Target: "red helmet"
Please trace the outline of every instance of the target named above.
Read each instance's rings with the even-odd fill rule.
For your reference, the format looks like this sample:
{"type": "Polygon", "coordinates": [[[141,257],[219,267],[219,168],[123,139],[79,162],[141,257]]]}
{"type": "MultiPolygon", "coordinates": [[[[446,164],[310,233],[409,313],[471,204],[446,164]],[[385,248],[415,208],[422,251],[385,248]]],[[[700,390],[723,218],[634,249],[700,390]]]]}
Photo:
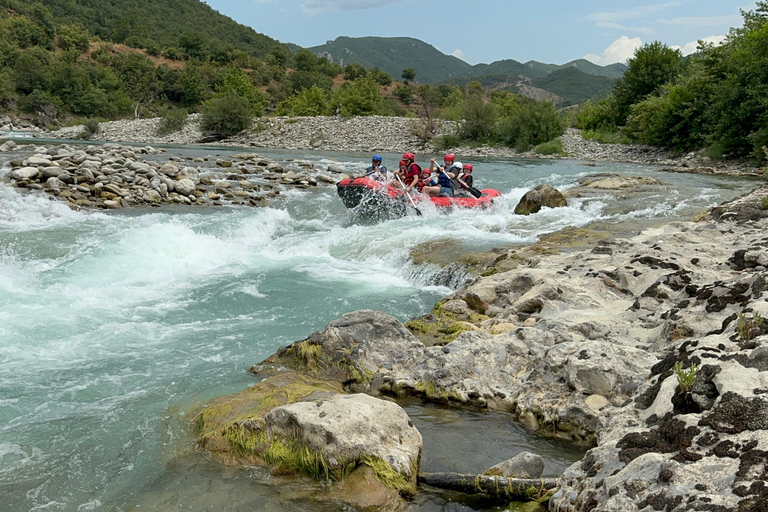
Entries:
{"type": "Polygon", "coordinates": [[[407,166],[407,164],[405,160],[401,160],[400,162],[399,160],[399,166],[407,166]]]}
{"type": "Polygon", "coordinates": [[[429,176],[431,175],[431,171],[428,169],[423,169],[422,172],[422,176],[424,177],[429,176]]]}
{"type": "Polygon", "coordinates": [[[455,161],[455,156],[452,154],[446,154],[444,158],[444,161],[448,161],[452,162],[455,161]]]}
{"type": "Polygon", "coordinates": [[[463,169],[466,170],[473,170],[473,165],[468,163],[467,163],[463,165],[463,169]]]}
{"type": "Polygon", "coordinates": [[[415,156],[413,153],[409,152],[403,155],[403,160],[415,160],[415,156]]]}

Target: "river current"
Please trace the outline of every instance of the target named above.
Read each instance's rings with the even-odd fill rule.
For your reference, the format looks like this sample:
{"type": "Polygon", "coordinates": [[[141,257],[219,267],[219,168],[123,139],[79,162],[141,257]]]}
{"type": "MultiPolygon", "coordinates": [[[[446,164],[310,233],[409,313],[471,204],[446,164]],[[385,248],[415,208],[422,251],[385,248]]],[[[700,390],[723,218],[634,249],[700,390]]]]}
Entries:
{"type": "MultiPolygon", "coordinates": [[[[429,311],[435,302],[460,286],[466,276],[437,280],[438,267],[411,264],[408,253],[420,243],[450,239],[468,251],[529,244],[539,235],[566,227],[591,225],[628,234],[650,225],[686,218],[752,188],[750,180],[663,172],[652,166],[604,163],[594,167],[573,160],[474,159],[476,187],[500,189],[504,197],[489,210],[440,213],[425,205],[421,217],[411,216],[374,225],[361,225],[345,210],[333,187],[286,191],[267,207],[173,207],[111,211],[76,212],[46,196],[12,188],[7,179],[8,163],[17,153],[0,154],[0,511],[62,510],[245,510],[306,511],[323,509],[311,497],[319,485],[308,481],[281,480],[257,468],[220,467],[195,449],[188,415],[210,398],[255,384],[247,369],[284,345],[302,338],[346,312],[367,308],[388,312],[404,322],[429,311]],[[580,177],[598,172],[651,176],[665,183],[651,191],[571,200],[569,206],[525,217],[512,214],[524,192],[543,182],[561,189],[573,186],[580,177]]],[[[557,475],[580,456],[581,450],[544,440],[518,427],[507,415],[449,409],[429,404],[405,403],[405,407],[425,437],[423,470],[478,472],[525,449],[544,455],[547,476],[557,475]]],[[[306,159],[321,167],[333,162],[354,173],[364,170],[369,154],[282,152],[258,151],[268,159],[306,159]]],[[[212,161],[243,149],[169,147],[161,158],[207,156],[212,161]]],[[[413,511],[439,511],[450,495],[427,492],[413,501],[413,511]]],[[[395,165],[399,155],[385,155],[385,164],[395,165]]]]}

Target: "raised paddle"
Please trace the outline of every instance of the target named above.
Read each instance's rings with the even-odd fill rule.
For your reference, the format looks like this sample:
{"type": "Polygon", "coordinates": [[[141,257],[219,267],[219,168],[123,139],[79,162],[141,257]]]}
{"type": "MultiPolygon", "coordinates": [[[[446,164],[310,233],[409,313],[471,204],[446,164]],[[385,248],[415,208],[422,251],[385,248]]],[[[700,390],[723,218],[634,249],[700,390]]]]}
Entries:
{"type": "Polygon", "coordinates": [[[422,216],[422,212],[416,207],[415,203],[412,198],[408,191],[407,191],[405,186],[399,175],[395,173],[395,175],[397,179],[403,188],[404,191],[406,195],[410,201],[413,207],[416,212],[417,216],[422,216]]]}

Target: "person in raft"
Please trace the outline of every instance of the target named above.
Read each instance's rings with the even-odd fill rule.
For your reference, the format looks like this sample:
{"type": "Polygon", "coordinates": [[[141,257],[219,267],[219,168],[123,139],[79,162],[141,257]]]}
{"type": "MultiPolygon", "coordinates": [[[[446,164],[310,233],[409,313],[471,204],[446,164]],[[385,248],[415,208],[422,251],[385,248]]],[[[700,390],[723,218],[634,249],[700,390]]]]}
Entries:
{"type": "Polygon", "coordinates": [[[435,194],[433,188],[426,192],[431,195],[435,195],[447,197],[451,197],[454,195],[454,191],[451,179],[456,177],[462,166],[455,163],[455,158],[453,154],[446,154],[444,158],[444,167],[436,163],[436,159],[431,159],[430,166],[430,170],[436,170],[438,174],[438,180],[439,190],[435,194]]]}
{"type": "Polygon", "coordinates": [[[405,176],[403,180],[405,187],[405,193],[409,192],[414,187],[418,184],[421,177],[421,167],[415,163],[415,155],[411,152],[403,154],[403,160],[406,165],[405,176]]]}
{"type": "Polygon", "coordinates": [[[461,173],[457,176],[457,180],[461,185],[461,189],[458,194],[462,197],[470,197],[471,195],[468,191],[470,187],[473,187],[473,178],[472,174],[473,170],[473,165],[468,163],[464,163],[462,167],[461,173]]]}
{"type": "Polygon", "coordinates": [[[437,180],[433,179],[431,175],[432,174],[429,169],[423,169],[421,175],[420,179],[416,186],[417,190],[422,193],[427,193],[425,190],[429,188],[435,188],[439,189],[437,180]]]}
{"type": "Polygon", "coordinates": [[[390,177],[387,170],[386,166],[382,165],[383,158],[377,154],[372,156],[372,165],[367,168],[365,176],[369,177],[374,180],[380,182],[385,182],[389,181],[390,177]]]}

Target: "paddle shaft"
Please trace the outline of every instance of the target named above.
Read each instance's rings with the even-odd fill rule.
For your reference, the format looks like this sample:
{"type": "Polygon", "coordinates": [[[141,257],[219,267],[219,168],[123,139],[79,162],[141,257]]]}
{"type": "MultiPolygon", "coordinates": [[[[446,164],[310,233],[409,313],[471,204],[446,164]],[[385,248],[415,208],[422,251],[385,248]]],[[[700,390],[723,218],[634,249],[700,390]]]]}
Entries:
{"type": "Polygon", "coordinates": [[[417,214],[417,216],[421,216],[422,212],[416,207],[415,203],[412,198],[408,191],[407,192],[406,187],[399,175],[396,172],[395,175],[403,188],[404,191],[406,195],[410,201],[413,207],[417,214]]]}

